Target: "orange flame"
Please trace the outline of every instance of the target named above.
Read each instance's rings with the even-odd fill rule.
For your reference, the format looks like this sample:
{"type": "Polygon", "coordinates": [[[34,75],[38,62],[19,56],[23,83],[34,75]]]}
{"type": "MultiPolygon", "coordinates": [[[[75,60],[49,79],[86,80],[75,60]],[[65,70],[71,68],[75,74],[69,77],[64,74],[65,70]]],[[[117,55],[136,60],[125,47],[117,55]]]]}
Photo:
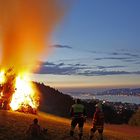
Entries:
{"type": "Polygon", "coordinates": [[[18,73],[27,71],[28,72],[32,72],[36,66],[37,60],[41,57],[44,50],[49,50],[50,39],[52,32],[57,24],[59,20],[62,15],[64,6],[62,1],[65,1],[63,0],[0,0],[0,45],[2,53],[1,56],[2,54],[1,66],[5,68],[14,67],[15,71],[18,73]]]}
{"type": "Polygon", "coordinates": [[[4,71],[3,69],[0,73],[0,84],[4,83],[5,80],[4,75],[4,71]]]}
{"type": "MultiPolygon", "coordinates": [[[[21,111],[26,109],[28,113],[28,108],[30,108],[35,111],[38,109],[39,103],[39,95],[36,89],[33,84],[30,80],[28,75],[24,73],[25,74],[20,75],[15,77],[15,79],[14,81],[14,76],[10,73],[12,71],[6,73],[5,71],[1,71],[0,74],[0,88],[1,86],[0,93],[0,98],[3,103],[4,103],[6,100],[8,104],[5,105],[7,106],[11,106],[9,107],[13,110],[17,110],[21,111]],[[8,77],[10,74],[11,78],[8,77]],[[11,90],[11,89],[15,88],[14,89],[16,90],[11,90]],[[9,90],[5,90],[9,88],[10,90],[9,90]],[[13,77],[13,80],[10,79],[12,79],[13,77]],[[10,84],[9,82],[10,80],[10,84]],[[10,93],[8,92],[10,91],[10,93]]],[[[2,106],[1,104],[1,108],[5,108],[2,106]]],[[[7,107],[6,108],[7,110],[7,107]]]]}
{"type": "Polygon", "coordinates": [[[38,98],[37,94],[36,94],[32,84],[26,76],[25,78],[25,74],[23,78],[20,76],[16,77],[16,82],[15,84],[16,90],[12,97],[12,102],[11,100],[10,106],[12,110],[17,110],[23,108],[27,108],[28,106],[32,107],[32,108],[37,110],[37,109],[39,105],[38,98]]]}
{"type": "Polygon", "coordinates": [[[12,93],[12,99],[10,104],[11,110],[17,110],[23,107],[30,106],[34,109],[37,109],[39,105],[38,100],[38,95],[34,92],[36,91],[31,83],[30,83],[25,74],[21,77],[20,73],[28,73],[32,72],[36,68],[37,68],[36,64],[42,53],[45,49],[49,50],[50,38],[53,30],[63,14],[64,8],[65,3],[62,3],[66,0],[0,0],[0,49],[2,52],[0,58],[1,58],[0,63],[1,68],[10,68],[10,67],[14,68],[14,71],[17,76],[14,80],[15,84],[13,87],[13,83],[9,84],[5,79],[4,72],[0,72],[0,90],[2,90],[1,85],[3,82],[7,82],[4,87],[5,91],[2,95],[2,92],[0,97],[4,94],[10,96],[10,98],[12,93]],[[12,87],[7,94],[7,90],[6,92],[7,85],[12,87]],[[15,86],[16,90],[13,92],[15,86]]]}

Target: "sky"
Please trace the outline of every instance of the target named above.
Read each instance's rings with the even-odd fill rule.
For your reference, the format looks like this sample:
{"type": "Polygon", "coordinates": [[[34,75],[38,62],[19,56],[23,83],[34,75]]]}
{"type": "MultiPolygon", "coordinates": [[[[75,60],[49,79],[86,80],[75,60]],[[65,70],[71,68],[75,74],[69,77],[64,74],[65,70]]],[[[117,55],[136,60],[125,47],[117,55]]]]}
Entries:
{"type": "Polygon", "coordinates": [[[60,89],[87,89],[107,87],[140,87],[140,7],[140,0],[76,0],[71,7],[66,13],[64,18],[61,22],[56,28],[55,32],[53,33],[51,46],[52,50],[49,55],[43,56],[40,60],[42,64],[39,71],[34,74],[32,78],[34,80],[38,79],[39,82],[43,82],[47,85],[60,89]]]}

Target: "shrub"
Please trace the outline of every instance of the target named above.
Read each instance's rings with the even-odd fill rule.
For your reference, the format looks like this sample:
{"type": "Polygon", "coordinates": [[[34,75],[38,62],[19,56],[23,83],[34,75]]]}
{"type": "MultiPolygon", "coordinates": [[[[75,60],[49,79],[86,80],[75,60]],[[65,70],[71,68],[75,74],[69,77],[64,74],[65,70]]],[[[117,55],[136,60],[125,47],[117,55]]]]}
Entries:
{"type": "Polygon", "coordinates": [[[140,109],[138,109],[136,113],[130,118],[129,123],[131,125],[136,126],[140,126],[140,109]]]}

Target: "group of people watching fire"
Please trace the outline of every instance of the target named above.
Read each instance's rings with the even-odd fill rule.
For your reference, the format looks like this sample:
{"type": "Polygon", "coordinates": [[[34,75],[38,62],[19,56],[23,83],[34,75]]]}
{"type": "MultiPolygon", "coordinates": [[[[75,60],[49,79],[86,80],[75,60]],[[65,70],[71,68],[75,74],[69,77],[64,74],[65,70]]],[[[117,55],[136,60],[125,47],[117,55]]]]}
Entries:
{"type": "MultiPolygon", "coordinates": [[[[74,131],[76,126],[78,125],[79,129],[79,135],[78,133],[79,139],[80,140],[81,140],[83,135],[83,127],[86,120],[86,111],[84,105],[82,104],[81,103],[80,99],[76,99],[75,102],[76,103],[72,105],[70,112],[72,118],[70,132],[70,136],[73,137],[74,135],[74,131]]],[[[99,103],[95,105],[96,109],[94,115],[93,114],[92,128],[90,129],[89,136],[89,140],[93,140],[94,139],[94,135],[96,131],[98,131],[100,139],[101,140],[103,140],[103,136],[104,122],[104,115],[102,107],[102,103],[99,103]]],[[[33,124],[31,124],[27,132],[29,139],[35,140],[42,139],[45,132],[46,134],[47,130],[48,129],[45,129],[41,130],[40,125],[39,127],[38,121],[39,120],[35,119],[33,120],[33,124]]]]}
{"type": "MultiPolygon", "coordinates": [[[[78,99],[76,100],[74,105],[72,105],[71,109],[70,113],[71,112],[72,121],[71,122],[70,136],[73,136],[74,134],[74,130],[77,124],[78,124],[79,130],[79,140],[81,140],[83,135],[83,127],[86,120],[86,113],[84,105],[82,105],[80,99],[78,99]]],[[[94,133],[95,133],[97,129],[99,133],[100,140],[103,140],[103,136],[104,122],[104,116],[102,108],[102,104],[100,103],[96,104],[96,110],[94,114],[92,124],[92,128],[90,130],[89,136],[89,140],[92,140],[94,137],[94,133]]]]}

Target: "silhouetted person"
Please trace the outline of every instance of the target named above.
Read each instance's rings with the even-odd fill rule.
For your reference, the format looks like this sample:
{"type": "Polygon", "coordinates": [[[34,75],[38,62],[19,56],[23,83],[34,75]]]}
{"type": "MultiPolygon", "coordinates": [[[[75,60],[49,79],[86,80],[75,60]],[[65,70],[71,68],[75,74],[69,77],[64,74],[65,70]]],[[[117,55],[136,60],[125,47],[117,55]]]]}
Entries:
{"type": "Polygon", "coordinates": [[[41,129],[39,124],[38,123],[38,119],[34,119],[33,122],[34,123],[30,125],[28,131],[27,129],[28,138],[31,140],[37,140],[41,139],[41,129]]]}
{"type": "Polygon", "coordinates": [[[71,113],[72,120],[71,123],[70,137],[71,136],[75,135],[74,134],[74,130],[78,123],[79,131],[79,139],[81,139],[83,134],[83,128],[85,120],[86,113],[84,105],[82,105],[80,99],[76,99],[78,100],[75,100],[75,104],[73,105],[72,105],[70,113],[71,113]]]}
{"type": "Polygon", "coordinates": [[[99,134],[100,140],[103,140],[103,136],[104,122],[104,114],[102,110],[102,104],[100,103],[97,104],[96,105],[96,110],[94,114],[93,121],[93,126],[90,131],[90,140],[92,140],[93,136],[94,138],[94,133],[95,133],[97,129],[99,134]]]}

